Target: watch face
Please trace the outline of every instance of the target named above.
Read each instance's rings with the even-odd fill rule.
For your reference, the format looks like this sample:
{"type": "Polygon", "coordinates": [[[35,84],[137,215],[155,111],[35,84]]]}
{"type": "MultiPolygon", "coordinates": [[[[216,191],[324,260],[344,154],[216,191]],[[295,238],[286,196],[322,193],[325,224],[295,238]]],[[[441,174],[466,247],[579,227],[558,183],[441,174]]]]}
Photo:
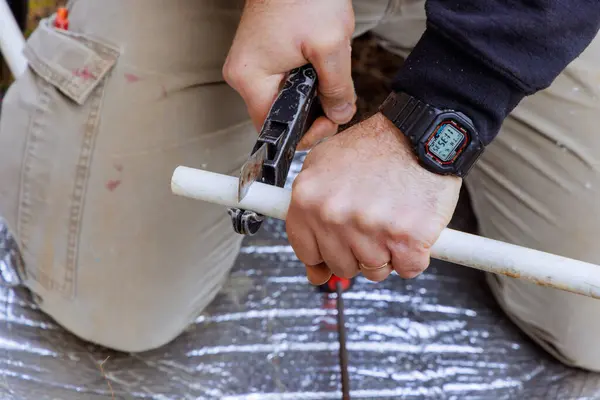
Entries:
{"type": "Polygon", "coordinates": [[[466,130],[453,120],[445,120],[440,123],[428,140],[425,146],[426,152],[433,159],[442,164],[449,164],[455,161],[465,149],[469,141],[469,136],[466,130]]]}

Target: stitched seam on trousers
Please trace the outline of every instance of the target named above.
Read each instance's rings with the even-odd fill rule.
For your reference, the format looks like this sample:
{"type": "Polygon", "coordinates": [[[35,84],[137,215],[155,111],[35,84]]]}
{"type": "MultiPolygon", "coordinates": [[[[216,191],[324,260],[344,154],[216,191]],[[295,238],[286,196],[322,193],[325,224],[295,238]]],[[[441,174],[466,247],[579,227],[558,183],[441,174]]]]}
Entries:
{"type": "Polygon", "coordinates": [[[29,62],[31,68],[34,69],[37,74],[47,80],[53,81],[55,86],[69,96],[73,98],[78,98],[77,86],[72,79],[68,79],[61,75],[57,74],[53,71],[33,52],[26,47],[24,51],[29,62]]]}
{"type": "MultiPolygon", "coordinates": [[[[29,233],[31,228],[27,226],[31,223],[31,183],[28,178],[28,174],[32,167],[32,159],[35,153],[36,143],[36,134],[40,128],[37,126],[44,109],[48,106],[51,98],[50,92],[53,87],[44,82],[39,98],[39,102],[31,119],[27,132],[26,147],[21,175],[21,192],[20,192],[18,216],[17,220],[18,232],[24,252],[27,252],[30,238],[29,233]]],[[[30,276],[41,285],[49,290],[51,290],[57,287],[57,283],[52,276],[43,270],[44,265],[24,265],[28,276],[30,276]]]]}
{"type": "Polygon", "coordinates": [[[76,168],[69,218],[67,248],[67,259],[63,284],[64,286],[69,285],[71,289],[69,295],[73,297],[76,295],[75,284],[76,277],[79,237],[84,206],[84,202],[85,194],[89,177],[90,165],[98,129],[103,96],[105,92],[106,78],[104,78],[94,90],[90,96],[89,101],[90,112],[86,124],[80,153],[76,168]]]}
{"type": "Polygon", "coordinates": [[[118,51],[112,48],[107,45],[102,43],[98,43],[85,37],[81,36],[75,36],[79,41],[83,43],[97,53],[104,61],[108,63],[114,63],[119,56],[120,55],[118,51]]]}
{"type": "MultiPolygon", "coordinates": [[[[21,260],[20,268],[22,272],[22,277],[24,281],[33,275],[31,270],[28,270],[29,265],[25,265],[24,258],[24,252],[26,251],[29,239],[23,227],[31,221],[31,213],[29,208],[30,204],[30,197],[28,189],[27,172],[31,167],[30,160],[30,148],[32,144],[32,134],[37,118],[31,117],[28,122],[26,132],[25,149],[23,153],[23,159],[21,164],[17,203],[16,224],[16,232],[13,232],[14,236],[14,240],[18,243],[21,260]]],[[[49,89],[47,88],[41,92],[39,99],[44,106],[50,101],[49,89]]],[[[41,108],[37,107],[34,113],[34,117],[41,114],[41,108]]]]}

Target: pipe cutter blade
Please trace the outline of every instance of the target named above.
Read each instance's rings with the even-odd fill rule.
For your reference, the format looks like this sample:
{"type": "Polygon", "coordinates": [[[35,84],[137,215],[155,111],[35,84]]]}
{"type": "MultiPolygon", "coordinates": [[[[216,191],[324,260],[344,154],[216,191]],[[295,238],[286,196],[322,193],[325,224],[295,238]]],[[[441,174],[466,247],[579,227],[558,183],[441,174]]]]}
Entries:
{"type": "Polygon", "coordinates": [[[238,189],[238,202],[241,202],[248,192],[248,191],[253,183],[262,179],[263,175],[263,168],[265,160],[267,157],[267,144],[262,144],[257,151],[252,154],[243,166],[240,173],[238,189]]]}

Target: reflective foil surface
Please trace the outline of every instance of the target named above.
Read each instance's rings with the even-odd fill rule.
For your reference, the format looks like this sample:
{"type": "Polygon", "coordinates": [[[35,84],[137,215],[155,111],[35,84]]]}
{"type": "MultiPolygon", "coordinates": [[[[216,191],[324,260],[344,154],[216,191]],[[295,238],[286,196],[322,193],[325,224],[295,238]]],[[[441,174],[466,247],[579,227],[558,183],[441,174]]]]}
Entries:
{"type": "MultiPolygon", "coordinates": [[[[72,336],[39,311],[25,289],[5,287],[0,291],[0,399],[70,400],[75,399],[166,399],[281,400],[341,399],[340,373],[338,367],[335,297],[320,294],[307,283],[303,269],[286,240],[282,221],[268,220],[258,235],[247,239],[228,282],[216,299],[183,335],[160,350],[134,355],[116,353],[82,342],[72,336]]],[[[359,278],[352,290],[345,294],[351,399],[600,399],[600,379],[598,375],[564,367],[549,357],[520,332],[500,311],[488,291],[481,272],[435,261],[420,278],[408,281],[394,276],[379,285],[359,278]]],[[[17,262],[13,242],[2,229],[0,243],[0,263],[5,281],[11,281],[10,264],[17,262]]],[[[296,173],[300,165],[298,159],[293,167],[296,173]]]]}

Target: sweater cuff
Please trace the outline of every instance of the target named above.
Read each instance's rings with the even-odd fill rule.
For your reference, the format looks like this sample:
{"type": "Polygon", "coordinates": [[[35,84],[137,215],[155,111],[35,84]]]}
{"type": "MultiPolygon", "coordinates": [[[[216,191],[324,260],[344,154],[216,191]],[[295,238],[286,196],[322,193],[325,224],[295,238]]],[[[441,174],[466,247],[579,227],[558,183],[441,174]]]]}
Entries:
{"type": "Polygon", "coordinates": [[[430,26],[425,32],[411,53],[407,58],[392,83],[392,90],[402,91],[436,108],[449,109],[462,112],[471,118],[484,144],[489,144],[497,135],[504,120],[523,98],[525,94],[509,76],[502,75],[495,70],[489,67],[476,56],[458,47],[430,26]]]}

